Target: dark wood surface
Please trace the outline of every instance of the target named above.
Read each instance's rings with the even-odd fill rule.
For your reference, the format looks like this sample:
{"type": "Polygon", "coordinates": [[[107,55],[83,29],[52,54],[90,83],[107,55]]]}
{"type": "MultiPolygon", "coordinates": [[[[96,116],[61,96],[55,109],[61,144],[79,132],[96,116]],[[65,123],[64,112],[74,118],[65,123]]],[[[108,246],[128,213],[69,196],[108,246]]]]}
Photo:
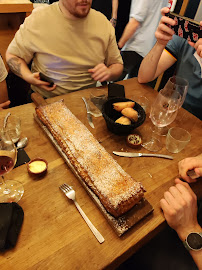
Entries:
{"type": "MultiPolygon", "coordinates": [[[[42,157],[48,161],[48,173],[43,179],[39,180],[30,176],[25,165],[19,167],[10,172],[6,178],[15,179],[22,182],[25,192],[20,202],[25,214],[23,225],[16,247],[0,255],[0,269],[18,270],[31,269],[114,269],[156,234],[166,224],[158,202],[165,192],[174,182],[175,177],[178,176],[178,162],[185,157],[194,156],[202,152],[202,139],[201,135],[202,125],[200,120],[181,108],[176,119],[171,125],[186,128],[191,134],[191,140],[184,150],[177,154],[173,154],[174,160],[144,157],[138,158],[125,158],[112,155],[112,151],[135,151],[126,145],[125,136],[114,135],[108,131],[103,117],[93,118],[95,129],[91,128],[87,122],[85,106],[81,98],[83,96],[88,97],[92,90],[88,89],[46,100],[48,103],[63,98],[68,107],[87,127],[97,139],[122,167],[128,173],[137,181],[141,181],[147,191],[145,197],[154,208],[154,212],[139,222],[121,237],[117,236],[100,211],[44,133],[34,119],[35,105],[32,103],[2,111],[0,116],[1,121],[9,111],[22,119],[22,136],[29,137],[29,143],[25,149],[30,158],[42,157]],[[77,201],[89,218],[105,239],[104,244],[99,244],[71,201],[66,198],[59,189],[60,185],[65,182],[73,186],[76,191],[77,201]]],[[[121,82],[125,86],[126,98],[144,95],[152,102],[157,93],[148,86],[139,84],[135,78],[121,82]]],[[[146,121],[137,131],[142,133],[144,137],[148,135],[151,122],[147,114],[146,121]]],[[[199,181],[192,186],[200,197],[202,193],[202,185],[199,181]]],[[[170,154],[165,147],[158,153],[170,154]]],[[[140,152],[149,153],[143,147],[140,152]]],[[[162,142],[165,143],[165,137],[162,142]]]]}

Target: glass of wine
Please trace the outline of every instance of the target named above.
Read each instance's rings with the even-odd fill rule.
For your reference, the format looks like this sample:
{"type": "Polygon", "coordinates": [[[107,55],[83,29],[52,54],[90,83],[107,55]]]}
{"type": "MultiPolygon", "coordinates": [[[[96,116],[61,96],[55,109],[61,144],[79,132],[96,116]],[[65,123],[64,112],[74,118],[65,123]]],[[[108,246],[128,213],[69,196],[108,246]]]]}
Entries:
{"type": "Polygon", "coordinates": [[[154,124],[154,128],[152,131],[152,136],[151,140],[142,144],[142,146],[146,149],[150,151],[159,151],[162,147],[162,145],[160,141],[157,137],[156,135],[162,135],[162,129],[172,123],[175,119],[177,115],[179,107],[181,100],[181,95],[176,91],[174,91],[170,89],[165,89],[160,90],[154,102],[151,106],[150,114],[150,118],[153,124],[154,124]]]}
{"type": "Polygon", "coordinates": [[[5,181],[4,176],[6,174],[11,171],[14,167],[17,159],[17,151],[15,146],[13,142],[10,138],[8,134],[5,130],[0,130],[0,176],[2,177],[2,181],[0,181],[0,202],[17,202],[21,199],[22,195],[23,197],[24,189],[21,183],[15,180],[9,180],[5,181]]]}

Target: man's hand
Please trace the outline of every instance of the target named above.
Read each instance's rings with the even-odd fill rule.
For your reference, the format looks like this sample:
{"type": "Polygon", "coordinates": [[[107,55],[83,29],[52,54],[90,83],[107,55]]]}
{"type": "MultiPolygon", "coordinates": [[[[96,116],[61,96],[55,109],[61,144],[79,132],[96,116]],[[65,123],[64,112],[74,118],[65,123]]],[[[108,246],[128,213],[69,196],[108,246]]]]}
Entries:
{"type": "Polygon", "coordinates": [[[56,87],[55,83],[52,87],[49,87],[49,82],[47,82],[40,80],[39,72],[35,72],[37,73],[32,73],[26,76],[26,81],[33,85],[35,85],[47,91],[53,91],[56,87]]]}
{"type": "Polygon", "coordinates": [[[101,82],[110,80],[111,76],[111,72],[110,68],[109,68],[104,64],[102,63],[97,65],[93,68],[87,71],[91,73],[91,77],[96,81],[97,81],[101,82]]]}
{"type": "Polygon", "coordinates": [[[165,218],[169,226],[173,228],[179,235],[180,239],[184,241],[187,236],[190,232],[200,232],[201,228],[197,220],[197,198],[195,194],[189,186],[188,184],[178,179],[175,180],[176,185],[171,187],[168,191],[164,193],[164,198],[160,200],[160,205],[164,213],[165,218]]]}
{"type": "Polygon", "coordinates": [[[170,11],[169,10],[167,7],[161,10],[162,17],[160,21],[159,25],[155,33],[155,37],[156,37],[158,43],[162,45],[166,46],[169,40],[171,40],[173,35],[174,35],[174,31],[167,25],[165,24],[168,24],[173,26],[175,25],[175,21],[169,17],[163,16],[170,11]]]}
{"type": "Polygon", "coordinates": [[[10,104],[10,100],[7,101],[0,104],[0,110],[8,108],[9,104],[10,104]]]}
{"type": "Polygon", "coordinates": [[[179,173],[180,177],[184,179],[186,181],[190,183],[192,182],[196,182],[196,179],[192,179],[187,175],[187,171],[189,170],[193,170],[193,168],[195,172],[198,176],[198,177],[202,176],[202,156],[197,156],[199,157],[194,157],[186,158],[182,160],[178,163],[179,173]]]}
{"type": "MultiPolygon", "coordinates": [[[[196,50],[198,55],[202,58],[202,38],[200,38],[196,43],[190,42],[189,41],[189,45],[190,45],[196,49],[194,50],[196,50]]],[[[202,21],[200,21],[200,25],[202,26],[202,21]]]]}

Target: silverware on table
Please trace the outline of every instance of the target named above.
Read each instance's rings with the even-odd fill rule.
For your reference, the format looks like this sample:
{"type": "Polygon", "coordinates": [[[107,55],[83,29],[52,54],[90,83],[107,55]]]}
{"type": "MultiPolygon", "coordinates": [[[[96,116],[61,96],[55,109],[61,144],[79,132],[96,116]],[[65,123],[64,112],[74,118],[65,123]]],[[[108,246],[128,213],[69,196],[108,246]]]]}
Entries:
{"type": "Polygon", "coordinates": [[[75,196],[75,191],[72,189],[73,188],[65,183],[59,187],[69,199],[73,200],[74,203],[81,215],[84,219],[91,230],[99,242],[99,243],[103,243],[105,239],[103,237],[100,233],[94,226],[83,211],[77,202],[75,196]]]}
{"type": "Polygon", "coordinates": [[[121,152],[113,151],[113,154],[124,157],[155,157],[169,159],[173,159],[173,157],[168,155],[156,154],[139,153],[125,152],[121,152]]]}
{"type": "Polygon", "coordinates": [[[94,127],[94,125],[92,120],[92,116],[90,112],[89,105],[87,102],[86,98],[82,97],[83,100],[85,104],[87,112],[87,117],[89,124],[93,129],[94,127]]]}

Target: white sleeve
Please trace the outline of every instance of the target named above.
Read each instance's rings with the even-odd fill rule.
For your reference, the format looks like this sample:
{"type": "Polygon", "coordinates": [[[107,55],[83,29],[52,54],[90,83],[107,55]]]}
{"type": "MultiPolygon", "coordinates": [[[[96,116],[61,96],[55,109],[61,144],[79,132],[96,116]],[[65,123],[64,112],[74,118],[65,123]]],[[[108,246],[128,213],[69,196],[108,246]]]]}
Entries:
{"type": "Polygon", "coordinates": [[[152,4],[151,6],[152,1],[150,0],[133,0],[131,4],[130,17],[135,19],[139,22],[143,22],[148,14],[150,8],[152,8],[152,4]]]}

